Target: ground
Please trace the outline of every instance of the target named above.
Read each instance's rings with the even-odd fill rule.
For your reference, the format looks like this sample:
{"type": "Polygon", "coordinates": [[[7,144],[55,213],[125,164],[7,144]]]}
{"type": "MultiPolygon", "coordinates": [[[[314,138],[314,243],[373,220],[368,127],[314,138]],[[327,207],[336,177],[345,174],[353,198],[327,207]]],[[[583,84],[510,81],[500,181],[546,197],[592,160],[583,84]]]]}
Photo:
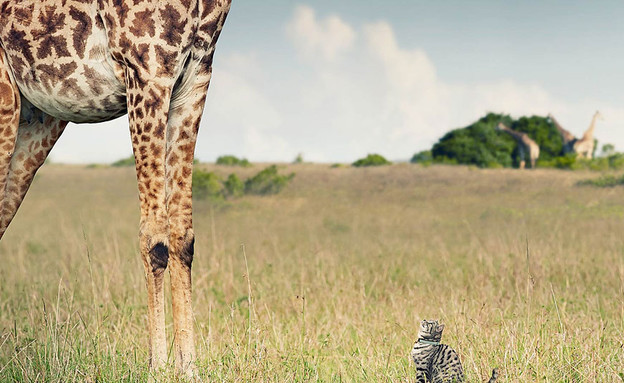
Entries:
{"type": "MultiPolygon", "coordinates": [[[[553,170],[526,171],[400,164],[377,168],[353,168],[303,164],[283,166],[297,175],[290,186],[278,196],[250,196],[213,205],[204,200],[195,203],[196,258],[193,265],[194,295],[200,375],[213,381],[244,382],[413,382],[415,375],[408,358],[421,318],[440,318],[446,325],[443,341],[458,350],[470,382],[486,381],[493,367],[500,367],[502,382],[617,382],[624,372],[624,188],[599,189],[575,183],[594,174],[553,170]]],[[[138,200],[133,169],[45,165],[0,246],[0,381],[74,382],[147,381],[146,297],[142,264],[137,250],[138,200]]],[[[203,166],[224,174],[235,171],[243,178],[263,168],[259,165],[245,169],[203,166]]],[[[168,308],[169,342],[172,327],[168,308]]]]}

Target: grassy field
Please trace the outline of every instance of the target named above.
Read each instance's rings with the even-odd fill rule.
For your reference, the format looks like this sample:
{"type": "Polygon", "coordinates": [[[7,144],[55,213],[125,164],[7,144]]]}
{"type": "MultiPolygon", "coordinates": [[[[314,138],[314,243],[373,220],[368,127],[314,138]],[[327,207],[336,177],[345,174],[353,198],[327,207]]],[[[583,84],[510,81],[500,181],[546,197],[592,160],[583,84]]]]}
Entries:
{"type": "MultiPolygon", "coordinates": [[[[416,378],[408,357],[421,318],[440,318],[447,326],[442,340],[459,351],[469,382],[486,381],[493,367],[500,366],[502,382],[624,382],[624,189],[576,186],[576,182],[592,174],[551,170],[519,171],[402,164],[379,168],[331,168],[327,165],[289,165],[284,170],[298,173],[290,186],[278,196],[246,197],[212,206],[206,200],[195,203],[196,256],[193,269],[199,373],[204,380],[236,382],[412,382],[416,378]]],[[[134,171],[129,168],[93,168],[48,165],[41,170],[23,206],[0,244],[0,382],[90,382],[147,381],[146,297],[142,263],[137,253],[138,205],[134,171]]],[[[244,177],[261,170],[261,166],[234,170],[244,177]]],[[[204,167],[225,174],[233,168],[204,167]]],[[[171,318],[167,324],[171,341],[171,318]]]]}

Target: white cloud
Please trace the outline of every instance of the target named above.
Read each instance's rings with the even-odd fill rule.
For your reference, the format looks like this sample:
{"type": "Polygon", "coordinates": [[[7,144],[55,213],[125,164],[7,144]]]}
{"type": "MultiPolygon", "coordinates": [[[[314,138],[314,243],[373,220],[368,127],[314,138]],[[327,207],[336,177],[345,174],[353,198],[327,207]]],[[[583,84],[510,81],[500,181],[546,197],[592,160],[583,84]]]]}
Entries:
{"type": "Polygon", "coordinates": [[[286,31],[301,54],[308,58],[315,58],[319,55],[326,60],[334,60],[338,55],[352,46],[355,39],[355,33],[353,29],[336,15],[332,15],[322,20],[318,20],[314,10],[307,6],[301,5],[296,8],[293,19],[286,26],[286,31]]]}

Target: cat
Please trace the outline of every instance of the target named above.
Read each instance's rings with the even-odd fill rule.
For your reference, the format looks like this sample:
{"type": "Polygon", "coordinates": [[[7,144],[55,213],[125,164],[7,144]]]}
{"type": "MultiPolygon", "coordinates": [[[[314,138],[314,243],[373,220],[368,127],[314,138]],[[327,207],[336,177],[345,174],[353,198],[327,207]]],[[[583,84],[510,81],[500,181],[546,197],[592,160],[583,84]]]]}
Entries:
{"type": "MultiPolygon", "coordinates": [[[[437,320],[422,320],[418,335],[418,339],[414,345],[411,352],[411,357],[416,366],[417,380],[418,383],[461,383],[465,381],[464,375],[460,360],[457,352],[447,345],[440,344],[441,339],[444,328],[444,324],[439,324],[437,320]]],[[[498,369],[495,368],[488,383],[494,383],[498,376],[498,369]]]]}

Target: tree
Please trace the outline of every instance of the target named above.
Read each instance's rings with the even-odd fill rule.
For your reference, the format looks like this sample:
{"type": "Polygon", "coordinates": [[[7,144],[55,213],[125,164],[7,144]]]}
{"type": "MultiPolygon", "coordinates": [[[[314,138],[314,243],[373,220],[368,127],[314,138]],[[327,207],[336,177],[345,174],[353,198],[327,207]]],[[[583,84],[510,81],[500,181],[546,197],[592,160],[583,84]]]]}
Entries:
{"type": "Polygon", "coordinates": [[[451,131],[441,138],[432,148],[432,155],[434,162],[445,163],[471,164],[481,167],[518,166],[520,162],[518,144],[514,139],[507,134],[496,130],[496,126],[501,122],[517,131],[527,133],[540,147],[540,161],[550,161],[562,155],[563,141],[557,129],[549,119],[540,116],[522,117],[515,121],[508,115],[490,113],[469,126],[451,131]]]}
{"type": "Polygon", "coordinates": [[[482,167],[504,166],[508,167],[512,165],[512,154],[516,145],[515,140],[502,132],[497,131],[495,127],[500,122],[510,125],[512,121],[510,116],[491,113],[467,127],[451,131],[442,137],[432,148],[432,155],[435,162],[448,162],[462,164],[472,164],[482,167]]]}

